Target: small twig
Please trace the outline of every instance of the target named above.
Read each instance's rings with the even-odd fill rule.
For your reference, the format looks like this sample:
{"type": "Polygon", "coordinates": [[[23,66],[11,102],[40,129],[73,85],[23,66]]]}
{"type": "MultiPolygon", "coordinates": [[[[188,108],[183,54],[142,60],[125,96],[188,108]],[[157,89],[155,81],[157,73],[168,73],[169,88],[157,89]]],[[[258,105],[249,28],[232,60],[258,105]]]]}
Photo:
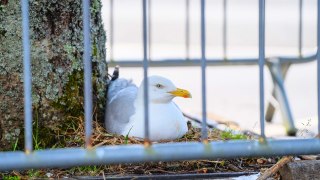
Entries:
{"type": "Polygon", "coordinates": [[[223,163],[221,161],[207,160],[199,160],[199,162],[207,163],[218,164],[223,163]]]}
{"type": "Polygon", "coordinates": [[[292,161],[293,161],[293,157],[291,156],[286,156],[282,158],[281,158],[277,163],[267,170],[260,176],[259,177],[257,180],[265,180],[273,175],[278,172],[280,168],[284,166],[286,164],[292,161]]]}
{"type": "Polygon", "coordinates": [[[102,134],[98,134],[93,140],[93,142],[94,142],[98,141],[101,135],[102,134]]]}
{"type": "Polygon", "coordinates": [[[19,172],[15,171],[13,171],[13,174],[19,177],[23,177],[19,172]]]}
{"type": "Polygon", "coordinates": [[[232,164],[229,164],[227,165],[228,169],[229,169],[236,172],[240,172],[241,170],[241,169],[232,164]]]}
{"type": "Polygon", "coordinates": [[[151,169],[153,170],[149,170],[149,172],[154,173],[160,173],[171,174],[175,174],[175,172],[168,171],[160,169],[151,169]]]}
{"type": "Polygon", "coordinates": [[[110,141],[111,140],[105,140],[93,146],[95,148],[103,145],[110,141]]]}
{"type": "Polygon", "coordinates": [[[103,170],[102,172],[103,180],[106,180],[105,174],[103,170]]]}
{"type": "Polygon", "coordinates": [[[261,164],[257,165],[256,164],[250,165],[251,164],[247,165],[248,167],[259,168],[259,169],[262,168],[270,168],[274,165],[272,164],[263,164],[259,165],[261,164]]]}
{"type": "Polygon", "coordinates": [[[303,160],[317,160],[318,156],[314,155],[299,155],[298,157],[302,159],[303,160]]]}

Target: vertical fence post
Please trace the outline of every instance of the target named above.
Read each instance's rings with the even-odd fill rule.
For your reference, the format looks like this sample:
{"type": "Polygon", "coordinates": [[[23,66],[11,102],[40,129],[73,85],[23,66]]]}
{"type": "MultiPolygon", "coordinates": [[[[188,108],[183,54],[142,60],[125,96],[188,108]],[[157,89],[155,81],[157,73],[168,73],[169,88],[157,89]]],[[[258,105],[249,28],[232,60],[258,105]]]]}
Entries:
{"type": "Polygon", "coordinates": [[[298,34],[299,32],[298,42],[299,40],[298,44],[299,56],[302,57],[302,42],[303,44],[302,39],[302,29],[303,17],[302,13],[303,15],[303,0],[299,0],[299,30],[298,34]]]}
{"type": "Polygon", "coordinates": [[[207,121],[206,102],[206,44],[205,37],[206,39],[205,22],[205,0],[201,0],[201,71],[202,89],[202,137],[201,135],[202,141],[206,141],[207,139],[207,121]]]}
{"type": "Polygon", "coordinates": [[[149,140],[149,107],[148,84],[148,49],[147,45],[148,40],[147,21],[147,2],[146,0],[142,0],[143,8],[143,61],[144,79],[144,119],[145,133],[144,131],[145,142],[148,142],[149,140]]]}
{"type": "Polygon", "coordinates": [[[92,72],[91,55],[90,26],[90,0],[83,0],[83,19],[84,51],[83,57],[84,69],[84,83],[85,89],[84,87],[85,113],[85,139],[86,147],[89,148],[91,147],[92,124],[92,72]]]}
{"type": "Polygon", "coordinates": [[[110,45],[109,50],[110,48],[110,61],[113,61],[114,59],[113,54],[113,50],[114,44],[113,46],[114,42],[113,44],[114,32],[114,1],[112,0],[110,0],[110,31],[109,29],[110,33],[110,35],[109,42],[110,40],[110,45]]]}
{"type": "Polygon", "coordinates": [[[317,93],[318,113],[318,136],[320,139],[320,0],[318,0],[317,3],[317,93]]]}
{"type": "Polygon", "coordinates": [[[190,58],[190,0],[186,0],[186,11],[185,28],[186,32],[185,33],[185,40],[186,60],[189,60],[190,58]]]}
{"type": "Polygon", "coordinates": [[[32,152],[33,148],[32,135],[32,76],[31,72],[30,53],[29,27],[29,0],[21,0],[22,15],[22,19],[23,49],[23,65],[24,71],[23,69],[24,81],[24,122],[25,128],[24,132],[25,140],[25,152],[28,153],[32,152]]]}
{"type": "Polygon", "coordinates": [[[259,0],[259,86],[260,94],[259,92],[260,98],[260,123],[261,133],[261,137],[265,138],[264,109],[264,74],[265,54],[265,0],[259,0]]]}
{"type": "Polygon", "coordinates": [[[223,59],[226,60],[227,58],[227,0],[223,0],[223,59]]]}
{"type": "Polygon", "coordinates": [[[151,14],[152,16],[151,8],[152,8],[151,4],[152,0],[148,0],[147,4],[148,10],[147,9],[148,13],[147,19],[148,21],[147,25],[148,24],[147,28],[148,26],[147,30],[148,28],[148,60],[152,61],[151,60],[151,56],[152,46],[152,27],[151,14]]]}

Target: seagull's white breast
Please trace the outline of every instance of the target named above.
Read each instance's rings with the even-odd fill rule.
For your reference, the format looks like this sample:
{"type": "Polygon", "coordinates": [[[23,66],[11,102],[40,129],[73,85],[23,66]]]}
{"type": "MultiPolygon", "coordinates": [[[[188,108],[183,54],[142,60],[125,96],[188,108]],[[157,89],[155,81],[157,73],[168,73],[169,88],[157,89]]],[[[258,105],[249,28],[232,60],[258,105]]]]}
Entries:
{"type": "MultiPolygon", "coordinates": [[[[149,130],[150,140],[154,141],[163,140],[161,139],[171,140],[176,139],[181,137],[188,131],[187,124],[186,120],[182,113],[172,101],[168,103],[149,103],[149,125],[150,129],[149,130]]],[[[144,137],[144,109],[142,105],[136,106],[136,111],[134,115],[130,118],[130,122],[127,124],[122,133],[122,135],[127,135],[129,132],[129,136],[144,137]]]]}

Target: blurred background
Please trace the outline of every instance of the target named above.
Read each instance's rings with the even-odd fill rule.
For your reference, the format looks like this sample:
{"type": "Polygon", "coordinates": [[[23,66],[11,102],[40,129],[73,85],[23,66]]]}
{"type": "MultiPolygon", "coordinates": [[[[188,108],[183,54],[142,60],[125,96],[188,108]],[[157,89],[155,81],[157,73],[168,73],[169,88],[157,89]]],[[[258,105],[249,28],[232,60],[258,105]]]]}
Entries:
{"type": "MultiPolygon", "coordinates": [[[[207,67],[207,107],[208,117],[213,120],[230,121],[237,123],[242,130],[249,130],[259,133],[259,86],[258,65],[250,66],[213,66],[207,67]]],[[[113,25],[112,48],[110,44],[111,40],[110,32],[110,0],[104,0],[102,10],[103,19],[107,36],[107,61],[110,61],[111,50],[114,61],[143,59],[142,28],[142,0],[113,0],[113,6],[114,20],[113,25]]],[[[166,58],[186,58],[186,0],[151,0],[150,8],[151,20],[151,40],[150,59],[159,60],[166,58]]],[[[316,61],[309,63],[295,64],[290,67],[286,78],[285,85],[296,126],[299,130],[297,135],[301,137],[310,137],[316,133],[317,126],[316,61]]],[[[266,57],[287,56],[299,56],[299,0],[266,0],[266,57]]],[[[226,58],[247,58],[258,57],[258,0],[227,0],[226,58]]],[[[185,113],[201,115],[201,67],[158,67],[149,69],[149,75],[160,75],[171,79],[177,87],[187,89],[192,93],[193,99],[184,99],[178,98],[174,100],[185,113]]],[[[225,0],[206,0],[206,32],[207,58],[224,58],[223,41],[223,5],[225,0]]],[[[317,4],[316,0],[303,0],[302,19],[302,55],[310,55],[316,53],[316,22],[317,4]]],[[[200,58],[201,54],[200,43],[200,0],[189,0],[190,20],[190,58],[200,58]]],[[[266,136],[282,137],[286,135],[280,111],[277,109],[273,122],[266,124],[266,136]]],[[[132,80],[139,85],[143,77],[143,68],[127,68],[121,67],[119,76],[132,80]]],[[[265,66],[265,105],[272,99],[271,93],[273,86],[269,71],[265,66]]],[[[114,71],[111,66],[109,72],[114,71]]]]}

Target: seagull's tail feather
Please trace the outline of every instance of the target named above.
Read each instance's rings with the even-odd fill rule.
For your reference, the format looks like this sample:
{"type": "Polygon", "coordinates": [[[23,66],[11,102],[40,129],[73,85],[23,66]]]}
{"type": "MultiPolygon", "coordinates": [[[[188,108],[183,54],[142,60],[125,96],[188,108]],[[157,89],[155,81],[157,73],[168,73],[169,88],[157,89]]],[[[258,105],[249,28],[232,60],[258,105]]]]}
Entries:
{"type": "Polygon", "coordinates": [[[131,87],[136,87],[135,83],[134,85],[132,81],[133,80],[130,80],[119,78],[119,68],[121,68],[117,65],[115,68],[113,73],[111,77],[111,81],[109,81],[108,88],[107,97],[107,101],[111,102],[110,101],[118,94],[118,92],[126,88],[131,87]]]}
{"type": "Polygon", "coordinates": [[[118,93],[120,91],[126,88],[134,86],[135,88],[136,86],[137,85],[133,84],[132,80],[129,80],[120,78],[110,82],[108,90],[108,96],[107,94],[108,101],[111,101],[118,93]]]}
{"type": "Polygon", "coordinates": [[[111,81],[113,81],[119,78],[119,66],[117,65],[114,70],[113,74],[111,78],[111,81]]]}

